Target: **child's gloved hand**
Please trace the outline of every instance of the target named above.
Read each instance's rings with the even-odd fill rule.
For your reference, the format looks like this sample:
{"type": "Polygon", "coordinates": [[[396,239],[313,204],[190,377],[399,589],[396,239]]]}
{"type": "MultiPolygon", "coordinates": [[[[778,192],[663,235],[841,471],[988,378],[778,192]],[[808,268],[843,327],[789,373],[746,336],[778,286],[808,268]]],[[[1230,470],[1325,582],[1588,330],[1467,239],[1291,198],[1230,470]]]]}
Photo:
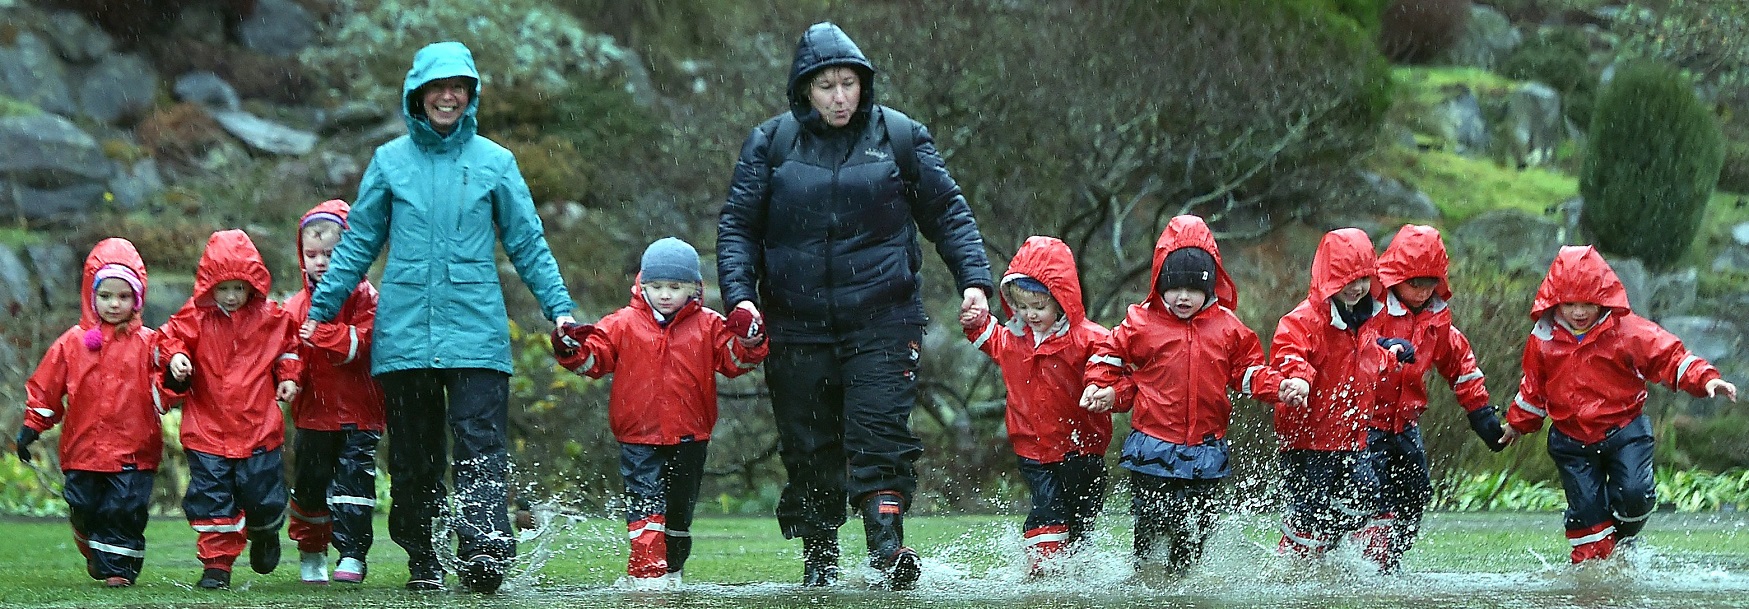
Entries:
{"type": "Polygon", "coordinates": [[[23,426],[18,433],[16,440],[16,453],[19,459],[23,462],[30,463],[33,458],[27,447],[36,441],[40,435],[36,430],[27,426],[23,426]]]}
{"type": "Polygon", "coordinates": [[[1493,406],[1485,406],[1467,413],[1469,425],[1479,438],[1483,440],[1491,451],[1500,452],[1507,446],[1508,442],[1503,441],[1506,432],[1493,406]]]}
{"type": "Polygon", "coordinates": [[[557,326],[551,334],[550,339],[555,355],[561,358],[574,357],[581,348],[583,343],[594,330],[594,324],[579,324],[566,322],[557,326]]]}
{"type": "Polygon", "coordinates": [[[765,331],[762,316],[750,307],[741,307],[737,306],[728,316],[725,323],[728,330],[748,344],[757,345],[764,337],[765,331]]]}
{"type": "Polygon", "coordinates": [[[1376,343],[1389,352],[1394,354],[1398,363],[1406,364],[1415,363],[1415,350],[1413,345],[1407,339],[1397,338],[1379,338],[1376,343]]]}

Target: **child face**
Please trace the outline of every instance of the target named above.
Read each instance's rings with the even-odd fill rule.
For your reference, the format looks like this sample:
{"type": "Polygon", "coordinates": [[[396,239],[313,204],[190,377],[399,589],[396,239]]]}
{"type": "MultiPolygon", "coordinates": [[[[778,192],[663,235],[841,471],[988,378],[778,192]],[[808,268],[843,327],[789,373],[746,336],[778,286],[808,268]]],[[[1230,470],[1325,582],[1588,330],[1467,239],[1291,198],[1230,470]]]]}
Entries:
{"type": "Polygon", "coordinates": [[[1410,308],[1418,308],[1424,306],[1432,296],[1437,284],[1437,279],[1430,277],[1416,277],[1392,287],[1392,291],[1398,300],[1410,308]]]}
{"type": "Polygon", "coordinates": [[[307,232],[302,235],[302,258],[304,271],[311,284],[317,284],[328,269],[332,252],[339,239],[338,234],[327,234],[307,232]]]}
{"type": "Polygon", "coordinates": [[[1054,326],[1062,314],[1061,308],[1050,294],[1016,289],[1011,291],[1010,303],[1014,310],[1016,316],[1023,320],[1035,335],[1041,335],[1054,326]]]}
{"type": "Polygon", "coordinates": [[[1371,281],[1371,277],[1362,277],[1347,284],[1335,296],[1346,306],[1351,307],[1355,305],[1370,292],[1371,281]]]}
{"type": "Polygon", "coordinates": [[[1169,288],[1161,292],[1162,299],[1174,315],[1180,319],[1188,319],[1203,309],[1207,302],[1208,296],[1200,290],[1187,287],[1169,288]]]}
{"type": "Polygon", "coordinates": [[[641,287],[642,292],[653,307],[665,317],[673,314],[682,308],[697,292],[698,285],[677,281],[642,282],[641,287]]]}
{"type": "Polygon", "coordinates": [[[218,284],[213,291],[213,298],[218,307],[227,312],[235,312],[248,302],[253,292],[246,281],[240,280],[226,280],[218,284]]]}
{"type": "Polygon", "coordinates": [[[94,303],[96,311],[101,320],[110,324],[120,324],[130,320],[134,316],[135,292],[127,282],[118,278],[108,278],[99,282],[94,294],[94,303]]]}
{"type": "Polygon", "coordinates": [[[1561,303],[1557,308],[1557,313],[1566,324],[1575,331],[1582,332],[1589,330],[1601,316],[1602,306],[1592,303],[1561,303]]]}

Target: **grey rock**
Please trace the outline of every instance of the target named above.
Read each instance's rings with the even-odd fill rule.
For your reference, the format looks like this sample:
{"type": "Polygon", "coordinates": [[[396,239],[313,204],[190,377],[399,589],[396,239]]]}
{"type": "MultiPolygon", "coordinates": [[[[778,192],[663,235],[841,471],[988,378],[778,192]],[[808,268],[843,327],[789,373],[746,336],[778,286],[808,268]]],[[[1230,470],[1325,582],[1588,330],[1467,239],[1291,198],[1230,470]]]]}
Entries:
{"type": "Polygon", "coordinates": [[[320,133],[329,135],[340,132],[370,128],[378,124],[388,117],[388,108],[381,104],[353,101],[345,104],[321,117],[320,133]]]}
{"type": "Polygon", "coordinates": [[[133,54],[107,55],[86,74],[78,92],[81,113],[100,123],[113,124],[137,119],[152,107],[159,79],[153,67],[142,58],[133,54]]]}
{"type": "Polygon", "coordinates": [[[1485,212],[1447,232],[1447,243],[1454,258],[1466,258],[1493,264],[1505,271],[1519,271],[1538,274],[1546,272],[1559,248],[1559,227],[1552,221],[1517,210],[1499,209],[1485,212]]]}
{"type": "Polygon", "coordinates": [[[63,117],[51,114],[0,117],[0,149],[7,152],[0,156],[0,177],[41,188],[49,188],[105,179],[112,173],[112,165],[94,138],[63,117]]]}
{"type": "Polygon", "coordinates": [[[1731,232],[1733,240],[1737,245],[1749,247],[1749,222],[1743,222],[1732,227],[1731,232]]]}
{"type": "Polygon", "coordinates": [[[78,290],[82,272],[81,260],[70,246],[64,243],[54,242],[26,246],[24,252],[42,288],[41,292],[47,307],[52,309],[75,308],[81,304],[81,296],[78,290]]]}
{"type": "Polygon", "coordinates": [[[45,21],[42,31],[58,51],[62,58],[75,63],[89,63],[111,52],[114,47],[114,40],[109,35],[81,16],[75,13],[58,11],[49,15],[45,21]]]}
{"type": "Polygon", "coordinates": [[[1395,179],[1379,175],[1372,172],[1363,171],[1358,173],[1362,180],[1370,189],[1374,199],[1373,211],[1380,214],[1405,219],[1423,220],[1428,219],[1438,219],[1442,213],[1428,195],[1395,179]]]}
{"type": "Polygon", "coordinates": [[[1482,154],[1487,150],[1490,140],[1487,124],[1479,100],[1468,87],[1459,87],[1455,94],[1434,107],[1431,123],[1440,136],[1454,145],[1454,152],[1473,156],[1482,154]]]}
{"type": "Polygon", "coordinates": [[[1659,324],[1682,340],[1684,344],[1691,352],[1711,362],[1723,362],[1729,359],[1734,359],[1743,345],[1743,332],[1737,325],[1730,322],[1707,317],[1687,316],[1676,316],[1660,320],[1659,324]]]}
{"type": "Polygon", "coordinates": [[[1641,261],[1634,258],[1613,256],[1605,254],[1605,259],[1621,281],[1627,294],[1630,307],[1643,314],[1650,312],[1647,308],[1651,301],[1652,293],[1651,275],[1641,261]]]}
{"type": "Polygon", "coordinates": [[[0,244],[0,314],[15,316],[22,310],[34,307],[36,301],[34,284],[25,264],[12,248],[4,244],[0,244]]]}
{"type": "Polygon", "coordinates": [[[1725,248],[1713,261],[1710,268],[1715,273],[1721,273],[1749,271],[1749,248],[1735,246],[1725,248]]]}
{"type": "Polygon", "coordinates": [[[32,33],[20,33],[12,46],[0,46],[0,94],[33,104],[51,113],[70,114],[76,110],[72,94],[67,84],[67,68],[58,55],[46,41],[32,33]]]}
{"type": "Polygon", "coordinates": [[[1648,278],[1648,299],[1643,306],[1648,317],[1654,319],[1663,319],[1669,317],[1687,315],[1693,307],[1697,299],[1699,274],[1694,268],[1689,268],[1678,271],[1653,275],[1648,278]]]}
{"type": "Polygon", "coordinates": [[[322,170],[322,176],[325,180],[325,185],[331,187],[339,187],[350,183],[362,174],[362,168],[357,160],[349,155],[328,151],[323,151],[318,155],[322,170]]]}
{"type": "Polygon", "coordinates": [[[217,74],[209,71],[194,71],[178,76],[173,86],[173,91],[177,99],[213,108],[228,110],[241,110],[241,100],[234,87],[217,74]]]}
{"type": "Polygon", "coordinates": [[[274,154],[291,155],[305,155],[313,150],[318,138],[315,134],[299,130],[258,117],[245,111],[214,109],[209,112],[224,129],[254,149],[274,154]]]}
{"type": "Polygon", "coordinates": [[[1537,166],[1553,160],[1556,150],[1566,137],[1566,121],[1562,112],[1560,94],[1544,84],[1532,82],[1519,85],[1507,96],[1505,119],[1513,161],[1521,168],[1537,166]]]}
{"type": "Polygon", "coordinates": [[[114,196],[113,204],[121,210],[134,210],[165,188],[165,184],[154,159],[148,158],[129,166],[118,163],[118,172],[108,181],[109,190],[114,196]]]}
{"type": "Polygon", "coordinates": [[[61,188],[40,190],[14,184],[14,196],[16,211],[26,219],[43,222],[67,223],[96,209],[103,203],[106,186],[100,183],[90,183],[61,188]]]}
{"type": "Polygon", "coordinates": [[[193,287],[193,277],[189,275],[172,275],[164,273],[155,273],[151,275],[141,316],[144,323],[153,327],[160,326],[164,323],[192,297],[193,287]]]}
{"type": "Polygon", "coordinates": [[[1494,69],[1523,41],[1523,37],[1506,16],[1494,8],[1473,3],[1468,26],[1465,32],[1446,53],[1446,62],[1455,65],[1480,67],[1486,69],[1494,69]]]}
{"type": "Polygon", "coordinates": [[[257,0],[253,13],[239,24],[238,29],[240,39],[244,46],[261,53],[281,57],[291,56],[309,46],[316,36],[317,21],[305,8],[290,0],[257,0]]]}

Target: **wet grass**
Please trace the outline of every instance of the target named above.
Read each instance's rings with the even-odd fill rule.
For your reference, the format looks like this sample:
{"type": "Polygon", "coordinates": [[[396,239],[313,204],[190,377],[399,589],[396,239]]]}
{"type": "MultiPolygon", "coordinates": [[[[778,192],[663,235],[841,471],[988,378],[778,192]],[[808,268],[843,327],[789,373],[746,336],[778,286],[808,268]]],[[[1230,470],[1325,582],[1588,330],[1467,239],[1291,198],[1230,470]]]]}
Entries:
{"type": "MultiPolygon", "coordinates": [[[[184,522],[162,518],[151,523],[146,571],[132,589],[108,590],[87,578],[64,521],[44,519],[0,520],[0,607],[508,607],[769,607],[956,607],[1521,606],[1680,606],[1689,601],[1712,606],[1749,604],[1749,519],[1737,514],[1656,514],[1645,535],[1648,550],[1631,558],[1584,570],[1567,567],[1559,514],[1437,514],[1430,517],[1423,541],[1405,560],[1405,576],[1383,577],[1370,573],[1354,555],[1339,553],[1320,565],[1300,565],[1272,557],[1273,521],[1269,516],[1234,516],[1214,539],[1206,564],[1185,581],[1133,575],[1127,561],[1128,517],[1113,510],[1091,550],[1065,560],[1058,577],[1026,580],[1018,561],[1019,517],[966,516],[914,518],[907,523],[911,541],[927,558],[922,591],[894,596],[865,582],[872,575],[847,558],[847,585],[827,592],[805,591],[791,584],[799,575],[798,544],[781,540],[769,518],[706,518],[694,524],[695,552],[688,566],[686,592],[632,593],[619,584],[626,550],[623,525],[607,518],[554,518],[544,532],[521,544],[522,559],[504,594],[486,598],[454,592],[425,594],[403,592],[405,554],[382,534],[372,552],[370,577],[363,585],[308,586],[297,581],[296,550],[287,542],[285,563],[272,575],[256,575],[240,564],[229,592],[192,589],[199,572],[193,534],[184,522]]],[[[860,528],[854,520],[842,532],[847,551],[861,546],[860,528]]]]}

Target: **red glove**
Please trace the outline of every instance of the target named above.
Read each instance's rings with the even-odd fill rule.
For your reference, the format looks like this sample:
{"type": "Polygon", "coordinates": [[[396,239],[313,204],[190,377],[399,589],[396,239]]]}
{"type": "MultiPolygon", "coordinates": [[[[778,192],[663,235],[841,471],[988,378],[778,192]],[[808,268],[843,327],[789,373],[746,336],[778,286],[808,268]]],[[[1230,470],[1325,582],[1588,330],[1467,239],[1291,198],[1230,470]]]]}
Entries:
{"type": "Polygon", "coordinates": [[[738,337],[751,341],[756,341],[764,336],[764,328],[763,321],[760,316],[745,308],[738,307],[727,316],[726,325],[727,329],[738,337]]]}
{"type": "Polygon", "coordinates": [[[583,343],[594,330],[594,326],[590,324],[578,324],[568,323],[554,329],[550,337],[551,342],[555,355],[561,358],[574,357],[581,348],[583,343]]]}

